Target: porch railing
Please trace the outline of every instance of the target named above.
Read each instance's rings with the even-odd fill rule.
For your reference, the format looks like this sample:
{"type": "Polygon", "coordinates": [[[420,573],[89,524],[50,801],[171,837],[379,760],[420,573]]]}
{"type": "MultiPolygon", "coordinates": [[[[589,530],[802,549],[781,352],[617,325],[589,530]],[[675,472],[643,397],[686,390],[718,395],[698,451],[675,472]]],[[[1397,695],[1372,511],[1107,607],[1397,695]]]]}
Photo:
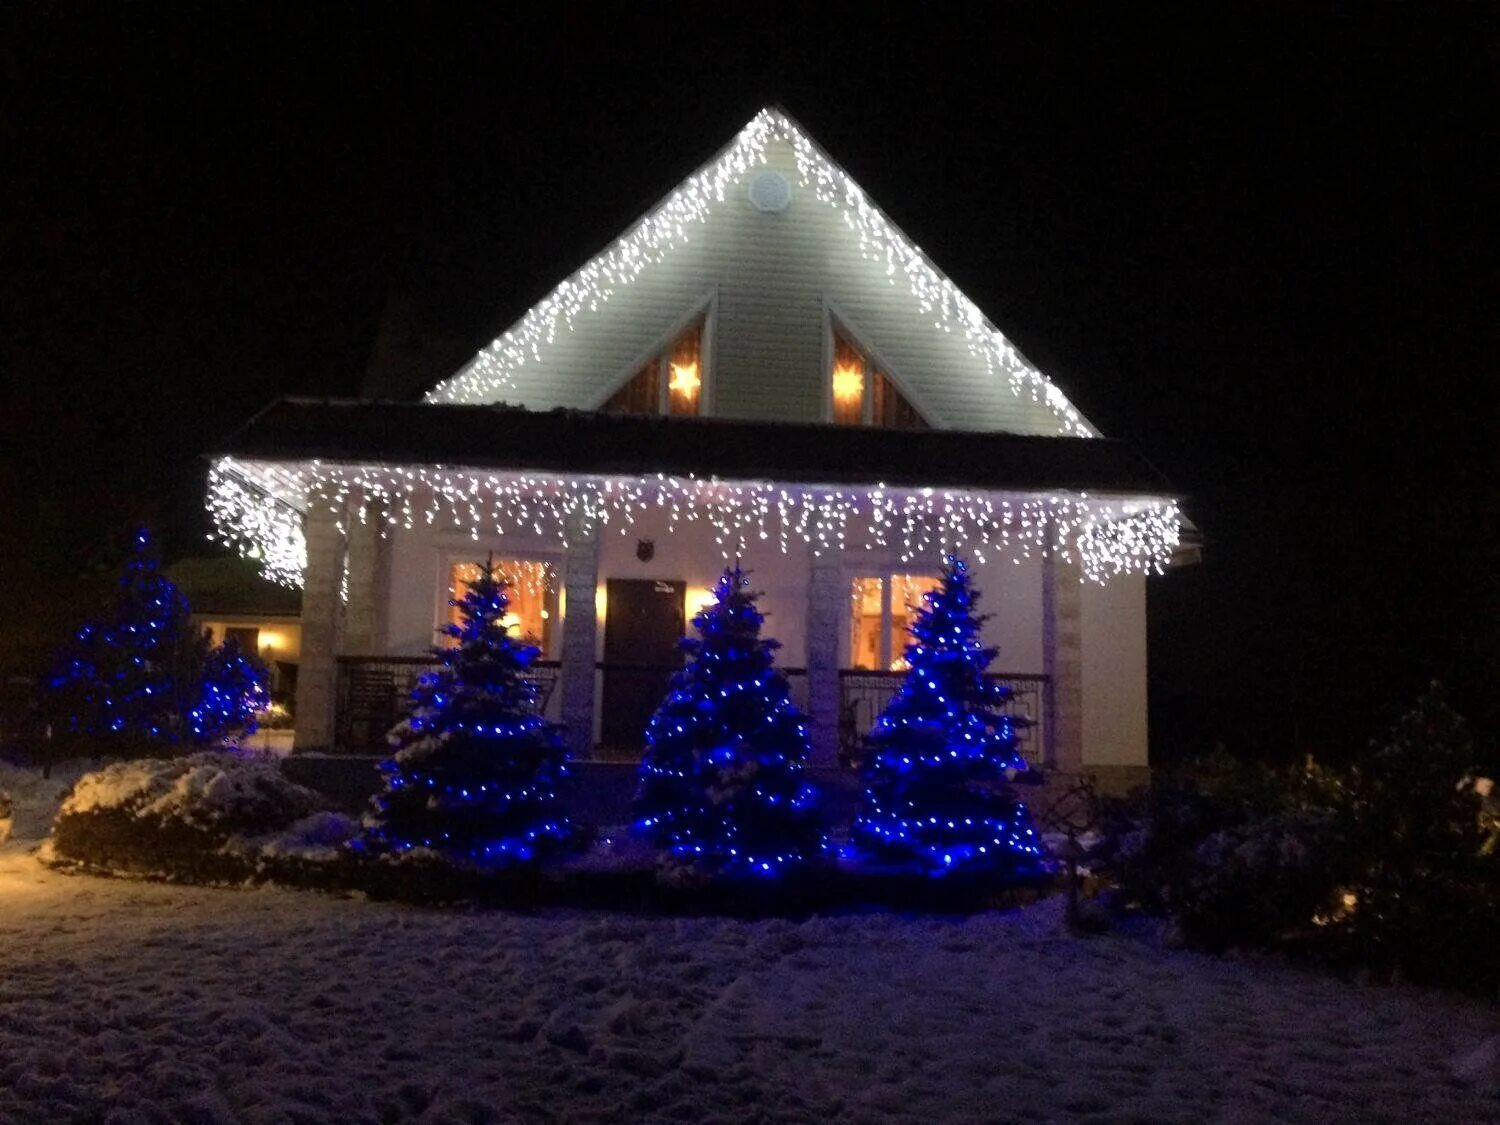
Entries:
{"type": "MultiPolygon", "coordinates": [[[[338,656],[336,662],[335,746],[350,753],[381,752],[386,749],[386,735],[403,715],[421,676],[440,667],[429,656],[338,656]]],[[[560,664],[555,661],[538,661],[527,669],[525,676],[536,684],[543,715],[556,720],[560,711],[560,698],[555,689],[559,678],[560,664]]]]}
{"type": "MultiPolygon", "coordinates": [[[[335,733],[337,748],[350,753],[384,752],[386,734],[403,714],[420,676],[439,666],[427,656],[341,656],[337,658],[335,733]]],[[[905,673],[890,671],[842,669],[840,673],[839,749],[841,762],[850,763],[860,759],[863,740],[875,719],[897,691],[905,673]]],[[[1007,712],[1028,721],[1017,726],[1019,749],[1033,765],[1040,765],[1045,742],[1042,727],[1045,675],[1000,673],[988,677],[1011,689],[1007,712]]],[[[537,661],[526,673],[537,685],[543,714],[550,719],[560,719],[561,692],[557,690],[561,672],[558,661],[537,661]]],[[[805,711],[809,704],[806,668],[783,668],[793,701],[805,711]]],[[[599,663],[594,672],[602,680],[612,665],[599,663]]],[[[661,668],[661,685],[664,692],[672,668],[661,668]]]]}
{"type": "MultiPolygon", "coordinates": [[[[897,693],[906,672],[857,669],[840,669],[841,703],[839,734],[841,759],[852,762],[861,758],[864,738],[880,713],[897,693]]],[[[1037,674],[1000,672],[987,674],[989,682],[1001,684],[1011,690],[1004,712],[1025,721],[1016,725],[1018,749],[1032,767],[1041,766],[1045,744],[1042,701],[1047,677],[1037,674]]]]}

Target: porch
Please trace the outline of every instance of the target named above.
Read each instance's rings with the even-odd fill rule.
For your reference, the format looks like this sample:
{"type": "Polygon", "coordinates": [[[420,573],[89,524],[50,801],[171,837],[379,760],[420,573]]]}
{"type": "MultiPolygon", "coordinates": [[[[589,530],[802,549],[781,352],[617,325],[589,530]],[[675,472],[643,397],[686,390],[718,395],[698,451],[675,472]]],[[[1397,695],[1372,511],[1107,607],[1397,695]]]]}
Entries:
{"type": "Polygon", "coordinates": [[[564,723],[575,760],[633,758],[692,616],[729,560],[745,566],[810,728],[812,767],[837,770],[897,687],[907,611],[949,550],[966,554],[983,601],[984,643],[995,648],[1027,727],[1023,747],[1032,766],[1061,771],[1146,764],[1145,574],[1166,568],[1180,545],[1179,512],[1153,472],[1126,449],[1102,439],[1059,441],[996,433],[884,432],[853,427],[527,411],[508,408],[287,401],[260,415],[213,464],[208,501],[222,539],[257,559],[268,575],[304,589],[295,739],[298,751],[370,751],[394,722],[468,571],[490,559],[512,582],[517,631],[543,649],[536,674],[550,715],[564,723]]]}
{"type": "MultiPolygon", "coordinates": [[[[333,746],[336,752],[357,755],[385,753],[385,735],[402,715],[420,676],[439,667],[429,657],[344,655],[336,658],[337,671],[333,746]]],[[[899,688],[904,672],[839,668],[836,722],[838,763],[847,765],[859,759],[865,733],[899,688]]],[[[1015,718],[1020,751],[1029,761],[1039,764],[1046,758],[1047,736],[1043,705],[1048,677],[1041,674],[993,673],[987,678],[1011,691],[1005,711],[1015,718]]],[[[603,698],[605,681],[624,674],[634,684],[654,689],[653,700],[663,696],[674,668],[667,665],[645,665],[595,661],[591,670],[595,698],[603,698]]],[[[530,667],[528,677],[536,686],[543,715],[555,721],[562,721],[561,681],[568,673],[560,660],[539,660],[530,667]]],[[[643,742],[603,741],[603,722],[596,721],[585,760],[613,762],[638,760],[643,742]]],[[[780,670],[788,681],[794,702],[805,711],[809,710],[808,669],[792,666],[780,670]]]]}

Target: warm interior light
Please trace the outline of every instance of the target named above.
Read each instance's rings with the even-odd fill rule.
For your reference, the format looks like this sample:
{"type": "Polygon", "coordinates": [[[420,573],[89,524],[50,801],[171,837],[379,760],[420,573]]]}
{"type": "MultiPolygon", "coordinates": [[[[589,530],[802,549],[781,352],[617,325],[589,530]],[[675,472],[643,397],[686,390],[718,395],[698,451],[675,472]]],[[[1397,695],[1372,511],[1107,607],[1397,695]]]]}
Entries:
{"type": "Polygon", "coordinates": [[[285,638],[277,632],[261,630],[258,639],[259,647],[263,650],[275,650],[285,646],[285,638]]]}
{"type": "Polygon", "coordinates": [[[596,618],[602,620],[606,618],[607,614],[607,588],[604,584],[596,586],[595,599],[596,618]]]}
{"type": "Polygon", "coordinates": [[[716,599],[714,592],[710,588],[695,586],[690,586],[686,592],[686,603],[689,619],[715,603],[716,599]]]}
{"type": "MultiPolygon", "coordinates": [[[[507,585],[508,611],[500,623],[510,635],[539,645],[546,651],[549,645],[547,601],[555,587],[554,564],[538,560],[498,559],[493,562],[493,575],[507,585]]],[[[458,563],[451,568],[449,590],[451,601],[460,602],[470,587],[482,574],[483,566],[471,563],[458,563]]],[[[449,620],[455,625],[461,622],[461,612],[455,603],[450,609],[449,620]]]]}
{"type": "Polygon", "coordinates": [[[671,392],[689,400],[696,400],[701,386],[701,379],[699,375],[699,366],[696,361],[683,365],[674,363],[670,365],[671,371],[669,386],[671,392]]]}
{"type": "Polygon", "coordinates": [[[862,398],[864,385],[864,373],[860,367],[842,365],[835,368],[833,375],[833,392],[836,400],[844,402],[858,401],[862,398]]]}

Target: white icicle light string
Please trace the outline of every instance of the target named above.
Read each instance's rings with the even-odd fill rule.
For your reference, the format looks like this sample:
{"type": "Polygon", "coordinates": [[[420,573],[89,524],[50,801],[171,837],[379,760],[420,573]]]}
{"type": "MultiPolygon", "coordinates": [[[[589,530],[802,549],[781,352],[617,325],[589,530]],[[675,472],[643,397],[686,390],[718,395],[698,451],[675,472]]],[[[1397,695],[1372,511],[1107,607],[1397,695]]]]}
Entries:
{"type": "Polygon", "coordinates": [[[210,470],[207,504],[215,525],[214,538],[257,560],[268,578],[288,586],[300,587],[307,558],[302,514],[317,505],[327,509],[344,535],[350,519],[379,526],[382,534],[424,526],[458,531],[477,541],[483,536],[522,533],[566,544],[571,526],[613,527],[628,535],[643,511],[666,511],[668,532],[685,523],[707,523],[725,560],[744,555],[757,543],[773,543],[783,554],[798,540],[815,551],[894,550],[904,562],[958,550],[985,562],[991,556],[1018,561],[1039,554],[1078,562],[1081,579],[1101,583],[1116,575],[1164,571],[1180,541],[1181,513],[1171,498],[1101,499],[1082,493],[1003,495],[953,489],[870,486],[807,486],[658,474],[638,477],[568,476],[443,467],[311,462],[255,462],[223,457],[210,470]]]}
{"type": "Polygon", "coordinates": [[[514,384],[513,373],[530,362],[540,362],[542,347],[552,342],[560,327],[570,332],[580,314],[593,311],[689,237],[689,233],[749,170],[767,164],[767,143],[779,139],[792,147],[801,184],[823,203],[837,207],[858,238],[863,255],[885,263],[888,280],[904,277],[921,310],[943,331],[961,333],[972,353],[982,358],[990,375],[1003,374],[1012,391],[1046,407],[1058,421],[1060,434],[1082,437],[1097,436],[1059,388],[1023,360],[1012,344],[990,323],[981,310],[929,261],[864,194],[856,183],[821,152],[811,139],[783,114],[767,109],[760,111],[719,156],[685,182],[620,239],[563,282],[478,355],[465,369],[440,383],[424,397],[427,402],[471,404],[496,402],[514,384]]]}

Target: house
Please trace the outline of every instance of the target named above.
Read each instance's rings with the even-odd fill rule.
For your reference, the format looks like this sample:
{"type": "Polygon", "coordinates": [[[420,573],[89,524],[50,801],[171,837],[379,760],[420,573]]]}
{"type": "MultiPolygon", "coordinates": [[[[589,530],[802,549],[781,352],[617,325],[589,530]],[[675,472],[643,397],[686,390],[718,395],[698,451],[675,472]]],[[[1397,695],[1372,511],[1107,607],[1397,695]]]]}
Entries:
{"type": "Polygon", "coordinates": [[[280,400],[214,452],[207,501],[222,540],[257,558],[267,576],[303,590],[296,745],[353,749],[377,744],[458,592],[488,557],[512,584],[515,629],[542,647],[538,675],[549,714],[566,721],[575,754],[635,753],[686,624],[727,560],[744,560],[798,699],[809,712],[815,764],[833,766],[890,695],[900,675],[903,625],[948,549],[970,557],[1015,708],[1033,721],[1024,746],[1033,763],[1056,770],[1137,771],[1147,765],[1145,577],[1192,557],[1176,495],[1138,453],[1101,435],[784,112],[760,111],[729,145],[463,367],[415,402],[280,400]]]}
{"type": "Polygon", "coordinates": [[[257,716],[257,730],[240,741],[240,745],[282,753],[291,750],[291,708],[295,699],[300,658],[300,600],[297,590],[268,580],[251,559],[217,556],[181,558],[166,568],[165,574],[188,600],[193,625],[216,647],[229,638],[237,641],[242,652],[258,656],[268,673],[267,686],[271,696],[270,706],[257,716]]]}
{"type": "Polygon", "coordinates": [[[274,699],[289,703],[295,695],[300,652],[300,600],[296,590],[266,579],[251,560],[226,557],[186,557],[166,567],[166,575],[189,601],[194,627],[208,635],[209,643],[216,646],[233,637],[243,652],[258,656],[269,671],[269,688],[274,699]]]}

